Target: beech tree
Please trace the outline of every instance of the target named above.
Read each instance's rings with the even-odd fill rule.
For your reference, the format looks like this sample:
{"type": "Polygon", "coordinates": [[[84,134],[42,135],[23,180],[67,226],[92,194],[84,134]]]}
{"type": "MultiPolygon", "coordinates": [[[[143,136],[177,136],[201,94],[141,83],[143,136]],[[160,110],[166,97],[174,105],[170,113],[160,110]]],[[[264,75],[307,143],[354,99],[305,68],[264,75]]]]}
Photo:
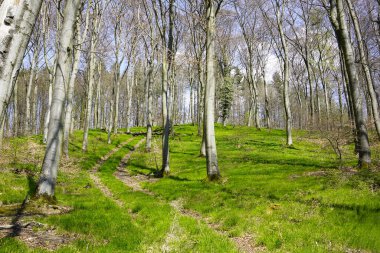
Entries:
{"type": "Polygon", "coordinates": [[[59,38],[59,45],[57,55],[57,63],[56,67],[54,89],[49,124],[49,131],[46,149],[37,191],[38,195],[51,197],[54,196],[58,168],[59,166],[63,133],[64,108],[65,104],[66,92],[65,87],[69,86],[70,73],[71,69],[73,52],[72,43],[74,37],[77,17],[81,1],[79,0],[68,0],[66,3],[63,15],[63,23],[59,38]]]}
{"type": "Polygon", "coordinates": [[[219,0],[207,0],[206,3],[207,35],[206,44],[206,79],[205,98],[204,105],[205,103],[204,116],[204,129],[206,152],[207,169],[207,173],[209,180],[216,180],[220,177],[220,173],[218,165],[216,142],[215,138],[214,119],[215,110],[214,106],[215,100],[215,81],[216,83],[215,71],[215,19],[219,9],[223,1],[219,0]]]}
{"type": "Polygon", "coordinates": [[[14,88],[27,46],[30,38],[43,1],[41,0],[5,0],[1,2],[0,9],[0,20],[2,21],[0,24],[0,102],[0,122],[3,122],[4,115],[14,88]]]}

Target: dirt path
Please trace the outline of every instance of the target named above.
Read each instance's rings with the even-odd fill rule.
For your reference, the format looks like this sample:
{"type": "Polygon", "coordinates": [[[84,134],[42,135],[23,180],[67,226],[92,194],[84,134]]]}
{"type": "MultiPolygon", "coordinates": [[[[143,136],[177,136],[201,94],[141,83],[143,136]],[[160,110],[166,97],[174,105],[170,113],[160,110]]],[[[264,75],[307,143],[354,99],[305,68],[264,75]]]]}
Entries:
{"type": "MultiPolygon", "coordinates": [[[[171,244],[176,241],[181,235],[181,229],[178,223],[178,215],[186,216],[203,222],[211,229],[220,235],[225,236],[232,240],[240,251],[248,253],[261,252],[266,250],[262,247],[255,245],[253,236],[248,234],[237,237],[229,237],[228,233],[220,228],[220,225],[212,222],[207,218],[196,212],[188,209],[183,208],[182,201],[180,200],[175,200],[169,203],[174,208],[173,220],[171,226],[161,249],[163,252],[167,252],[171,251],[171,244]]],[[[142,192],[149,195],[154,196],[154,193],[141,187],[141,183],[146,182],[156,182],[158,179],[143,175],[132,176],[126,169],[126,167],[131,156],[135,151],[145,141],[142,138],[134,147],[122,160],[119,165],[117,171],[113,174],[127,186],[136,191],[142,192]]]]}
{"type": "Polygon", "coordinates": [[[138,149],[145,140],[146,139],[142,139],[135,145],[133,150],[132,150],[127,154],[125,156],[121,161],[118,167],[116,172],[114,173],[115,177],[119,179],[121,181],[126,185],[136,191],[142,192],[149,195],[154,195],[153,193],[147,190],[142,188],[140,183],[143,182],[154,182],[158,180],[157,178],[152,177],[144,175],[139,175],[133,176],[125,169],[127,165],[128,161],[133,153],[134,153],[136,149],[138,149]]]}
{"type": "Polygon", "coordinates": [[[109,188],[102,183],[101,180],[96,174],[101,166],[114,154],[120,150],[123,147],[130,143],[135,138],[130,138],[130,139],[124,142],[119,144],[118,146],[113,149],[99,160],[90,171],[90,177],[96,186],[98,188],[99,188],[104,195],[115,202],[119,207],[123,207],[123,202],[120,200],[114,197],[113,193],[111,192],[109,188]]]}

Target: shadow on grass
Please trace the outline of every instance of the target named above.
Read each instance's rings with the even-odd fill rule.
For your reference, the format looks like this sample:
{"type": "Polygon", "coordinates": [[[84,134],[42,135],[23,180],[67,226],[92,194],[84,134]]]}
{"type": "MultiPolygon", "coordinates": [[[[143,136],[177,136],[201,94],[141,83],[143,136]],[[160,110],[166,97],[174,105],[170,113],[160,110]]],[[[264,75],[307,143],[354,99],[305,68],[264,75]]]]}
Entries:
{"type": "Polygon", "coordinates": [[[28,185],[29,189],[21,205],[16,211],[15,215],[11,222],[12,228],[11,230],[6,237],[8,238],[13,237],[19,236],[22,230],[22,227],[20,223],[20,219],[23,217],[24,213],[25,210],[30,197],[34,197],[35,196],[37,183],[31,175],[28,175],[28,185]]]}
{"type": "Polygon", "coordinates": [[[166,178],[177,181],[182,181],[180,182],[186,181],[188,182],[193,181],[187,178],[182,178],[177,176],[173,176],[171,175],[166,178]]]}

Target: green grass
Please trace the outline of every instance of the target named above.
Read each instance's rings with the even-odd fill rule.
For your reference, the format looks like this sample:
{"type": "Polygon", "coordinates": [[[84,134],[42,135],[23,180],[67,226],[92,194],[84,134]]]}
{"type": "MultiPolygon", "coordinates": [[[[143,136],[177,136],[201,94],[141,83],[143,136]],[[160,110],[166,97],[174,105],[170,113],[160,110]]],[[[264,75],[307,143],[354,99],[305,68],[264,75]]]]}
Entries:
{"type": "MultiPolygon", "coordinates": [[[[195,135],[196,129],[189,126],[180,126],[175,129],[176,134],[171,143],[171,176],[153,184],[146,185],[147,188],[169,200],[180,198],[184,200],[186,207],[197,211],[210,218],[216,223],[220,223],[233,236],[249,233],[255,235],[256,243],[265,246],[270,252],[341,252],[350,249],[361,249],[376,252],[380,251],[380,195],[378,190],[373,191],[372,187],[379,184],[379,173],[364,172],[351,176],[342,173],[337,168],[338,162],[334,153],[327,147],[316,145],[307,132],[296,132],[295,145],[293,149],[284,147],[285,133],[279,130],[256,130],[244,127],[234,128],[230,127],[224,128],[216,126],[219,164],[223,178],[220,183],[210,183],[205,180],[206,175],[204,158],[199,157],[200,138],[195,135]],[[311,176],[306,173],[321,170],[327,172],[322,176],[311,176]]],[[[147,154],[141,152],[139,156],[134,156],[129,169],[135,173],[148,173],[156,167],[147,154]]],[[[351,166],[356,163],[350,147],[345,147],[345,166],[351,166]]]]}
{"type": "MultiPolygon", "coordinates": [[[[82,132],[76,132],[71,139],[70,150],[71,164],[67,160],[59,174],[56,194],[59,204],[74,207],[73,211],[67,214],[38,218],[40,222],[55,226],[59,232],[67,232],[80,235],[76,241],[59,249],[58,252],[162,252],[165,244],[168,252],[237,252],[236,246],[227,236],[217,233],[201,220],[181,215],[169,203],[174,200],[181,200],[185,208],[195,211],[216,224],[232,238],[249,234],[253,236],[255,245],[264,247],[268,252],[342,252],[353,250],[380,251],[380,195],[379,191],[380,177],[378,172],[364,171],[354,174],[344,173],[337,169],[339,163],[331,148],[320,141],[318,134],[301,131],[294,132],[294,148],[285,147],[285,132],[280,130],[257,130],[245,127],[222,127],[218,125],[216,129],[219,161],[222,177],[219,182],[209,182],[206,178],[205,158],[199,157],[200,139],[196,134],[196,126],[177,126],[170,142],[171,175],[153,183],[147,183],[142,186],[155,193],[157,197],[134,191],[126,186],[113,175],[121,160],[143,136],[136,137],[102,164],[97,175],[123,205],[119,207],[113,200],[104,196],[91,180],[88,172],[100,158],[132,136],[121,134],[114,136],[112,145],[106,144],[107,134],[101,131],[90,131],[88,153],[81,153],[82,132]],[[168,239],[170,233],[175,234],[174,238],[168,239]]],[[[3,204],[20,203],[34,188],[38,173],[34,177],[26,173],[14,174],[13,168],[38,172],[41,158],[31,162],[20,150],[15,163],[11,147],[6,160],[2,162],[4,169],[0,173],[0,200],[3,204]]],[[[152,153],[145,153],[143,144],[130,158],[127,168],[132,174],[148,174],[154,172],[161,162],[160,147],[160,136],[154,140],[154,147],[152,153]]],[[[41,252],[41,249],[30,249],[14,238],[7,238],[0,241],[0,252],[41,252]]],[[[352,143],[344,147],[344,166],[351,167],[356,163],[352,143]]],[[[40,136],[29,139],[11,140],[25,145],[29,141],[39,142],[40,136]]],[[[378,157],[379,147],[375,145],[372,150],[374,157],[378,157]]]]}

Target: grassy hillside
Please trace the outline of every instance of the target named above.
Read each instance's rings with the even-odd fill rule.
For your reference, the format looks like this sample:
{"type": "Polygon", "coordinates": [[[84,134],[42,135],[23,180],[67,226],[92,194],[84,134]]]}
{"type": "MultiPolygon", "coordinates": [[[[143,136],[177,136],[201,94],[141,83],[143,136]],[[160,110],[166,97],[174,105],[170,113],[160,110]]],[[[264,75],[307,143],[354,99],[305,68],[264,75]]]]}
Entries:
{"type": "MultiPolygon", "coordinates": [[[[40,248],[24,240],[22,236],[14,236],[7,230],[0,230],[0,252],[39,252],[50,249],[60,252],[255,252],[380,252],[380,246],[380,177],[379,172],[354,170],[355,158],[352,145],[343,146],[344,157],[343,166],[339,168],[339,162],[328,142],[315,133],[295,132],[295,147],[285,148],[285,132],[278,130],[259,130],[243,127],[216,127],[219,163],[222,175],[220,182],[212,183],[206,180],[205,158],[199,157],[200,139],[196,134],[196,128],[192,126],[177,126],[171,140],[171,176],[158,180],[145,176],[153,173],[160,164],[160,136],[155,139],[152,153],[144,153],[144,143],[139,147],[135,146],[144,136],[116,135],[112,145],[106,145],[106,133],[93,130],[90,134],[89,153],[81,153],[81,132],[76,132],[70,146],[71,159],[63,159],[57,186],[57,207],[68,207],[70,211],[57,215],[37,215],[40,205],[32,199],[22,211],[30,215],[22,218],[23,223],[32,220],[45,225],[33,228],[32,235],[53,229],[57,238],[71,238],[65,244],[51,243],[51,247],[44,245],[40,248]]],[[[7,144],[1,156],[0,173],[0,224],[8,224],[14,213],[20,210],[20,205],[27,195],[32,196],[43,155],[43,147],[39,136],[28,139],[16,139],[7,144]]],[[[374,157],[380,156],[379,145],[372,148],[374,157]]],[[[36,236],[36,241],[46,238],[36,236]]]]}

